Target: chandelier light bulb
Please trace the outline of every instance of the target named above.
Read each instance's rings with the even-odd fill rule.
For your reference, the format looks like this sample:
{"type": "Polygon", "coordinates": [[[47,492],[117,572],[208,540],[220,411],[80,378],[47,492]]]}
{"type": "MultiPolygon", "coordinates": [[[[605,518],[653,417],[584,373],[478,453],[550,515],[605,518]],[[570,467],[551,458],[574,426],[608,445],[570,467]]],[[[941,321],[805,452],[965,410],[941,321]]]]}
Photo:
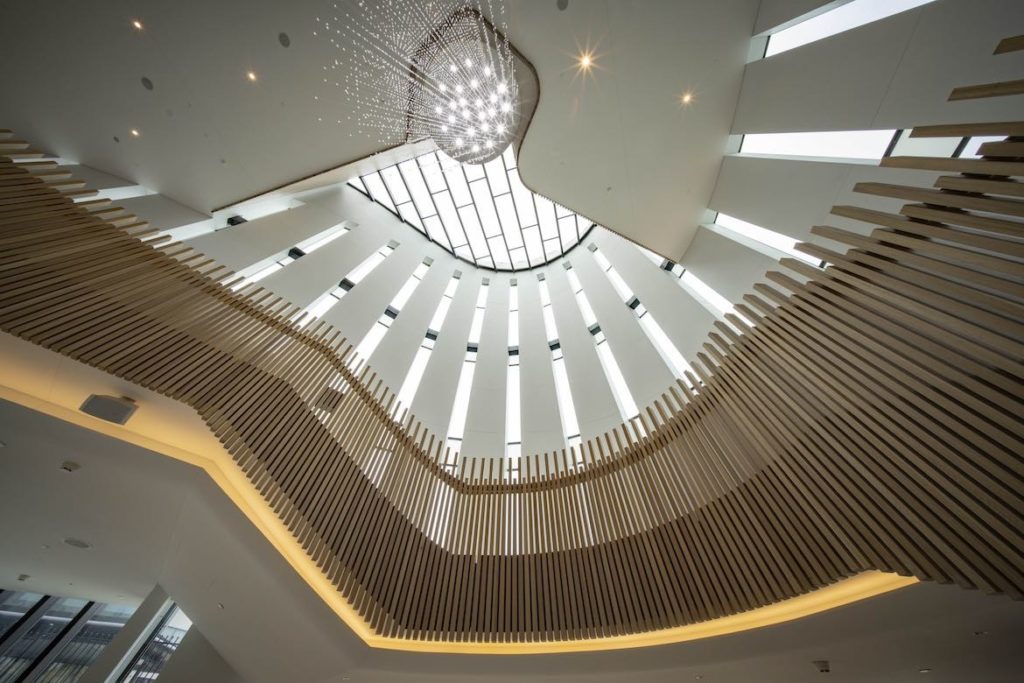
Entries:
{"type": "Polygon", "coordinates": [[[470,86],[473,88],[477,88],[479,85],[479,81],[475,78],[470,81],[470,86]]]}

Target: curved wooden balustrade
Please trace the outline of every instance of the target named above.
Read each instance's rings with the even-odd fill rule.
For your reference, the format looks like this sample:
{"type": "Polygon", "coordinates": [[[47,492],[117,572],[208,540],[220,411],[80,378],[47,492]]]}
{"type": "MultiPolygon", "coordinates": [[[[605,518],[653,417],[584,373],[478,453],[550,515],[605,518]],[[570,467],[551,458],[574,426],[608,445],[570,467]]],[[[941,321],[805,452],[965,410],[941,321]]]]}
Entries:
{"type": "MultiPolygon", "coordinates": [[[[1016,139],[988,147],[986,161],[892,159],[887,164],[952,171],[934,190],[865,183],[859,190],[909,200],[900,215],[836,206],[834,213],[878,226],[868,237],[820,225],[815,233],[851,246],[844,255],[812,244],[801,248],[832,265],[823,271],[793,260],[783,262],[793,273],[770,273],[773,286],[758,285],[727,323],[717,322],[688,382],[672,388],[637,420],[571,451],[524,457],[516,479],[502,459],[449,459],[438,439],[409,418],[400,424],[389,417],[394,397],[369,370],[355,377],[345,364],[352,347],[324,323],[295,327],[296,308],[254,285],[233,293],[234,275],[181,244],[162,244],[143,223],[102,201],[73,202],[83,191],[50,163],[32,161],[20,143],[1,134],[0,187],[0,329],[184,402],[197,410],[313,559],[377,635],[413,640],[495,642],[580,640],[649,631],[704,621],[785,600],[872,568],[1021,597],[1024,590],[1021,387],[1024,282],[1024,226],[1016,181],[1024,169],[1016,139]]],[[[958,127],[958,134],[1024,135],[1024,122],[958,127]]],[[[916,130],[915,135],[948,134],[936,127],[916,130]]]]}

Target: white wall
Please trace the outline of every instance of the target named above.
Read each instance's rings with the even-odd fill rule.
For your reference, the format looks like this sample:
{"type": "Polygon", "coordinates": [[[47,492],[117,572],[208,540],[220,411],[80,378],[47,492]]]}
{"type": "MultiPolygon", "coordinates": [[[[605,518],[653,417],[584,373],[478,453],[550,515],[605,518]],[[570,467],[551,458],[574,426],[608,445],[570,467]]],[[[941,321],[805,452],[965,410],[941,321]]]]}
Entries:
{"type": "Polygon", "coordinates": [[[1024,54],[991,55],[999,39],[1019,33],[1024,17],[1024,5],[1017,0],[941,0],[747,65],[732,128],[733,133],[900,128],[936,123],[1010,120],[1019,115],[1019,98],[994,98],[963,102],[946,102],[950,91],[957,86],[1016,79],[1024,72],[1024,54]]]}

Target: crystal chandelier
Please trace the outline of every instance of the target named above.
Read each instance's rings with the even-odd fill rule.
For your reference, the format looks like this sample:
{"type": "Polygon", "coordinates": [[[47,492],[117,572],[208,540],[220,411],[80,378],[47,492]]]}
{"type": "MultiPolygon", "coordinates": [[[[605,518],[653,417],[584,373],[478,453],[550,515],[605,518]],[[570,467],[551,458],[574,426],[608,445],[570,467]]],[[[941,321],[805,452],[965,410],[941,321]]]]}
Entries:
{"type": "Polygon", "coordinates": [[[460,0],[382,0],[338,4],[339,16],[320,22],[320,29],[341,54],[332,67],[343,70],[345,81],[344,94],[355,105],[357,126],[366,134],[376,134],[381,143],[408,142],[430,137],[446,155],[460,162],[480,164],[500,156],[516,134],[519,112],[513,53],[506,38],[503,3],[486,0],[471,2],[460,0]]]}

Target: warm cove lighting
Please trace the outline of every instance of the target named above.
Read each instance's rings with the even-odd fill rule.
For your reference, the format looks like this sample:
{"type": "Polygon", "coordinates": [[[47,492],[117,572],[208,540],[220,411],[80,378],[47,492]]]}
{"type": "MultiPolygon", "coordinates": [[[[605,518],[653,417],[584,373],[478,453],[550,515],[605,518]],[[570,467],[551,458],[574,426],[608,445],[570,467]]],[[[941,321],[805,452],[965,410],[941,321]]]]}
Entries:
{"type": "MultiPolygon", "coordinates": [[[[917,583],[915,578],[874,571],[865,572],[803,595],[749,611],[700,623],[642,633],[604,638],[541,642],[444,642],[386,637],[374,633],[367,622],[346,600],[300,544],[225,449],[215,445],[200,453],[188,447],[205,443],[210,435],[167,429],[165,422],[152,413],[145,419],[133,421],[130,426],[120,426],[95,420],[75,409],[81,398],[79,388],[42,380],[34,370],[23,365],[15,368],[11,358],[15,356],[0,357],[0,375],[8,384],[0,384],[0,399],[10,401],[78,426],[201,468],[242,513],[246,516],[300,577],[349,628],[371,648],[424,652],[508,655],[596,651],[661,645],[729,634],[791,621],[882,594],[917,583]],[[39,387],[47,387],[47,398],[41,397],[39,387]]],[[[147,403],[149,411],[159,410],[159,401],[147,403]]]]}

